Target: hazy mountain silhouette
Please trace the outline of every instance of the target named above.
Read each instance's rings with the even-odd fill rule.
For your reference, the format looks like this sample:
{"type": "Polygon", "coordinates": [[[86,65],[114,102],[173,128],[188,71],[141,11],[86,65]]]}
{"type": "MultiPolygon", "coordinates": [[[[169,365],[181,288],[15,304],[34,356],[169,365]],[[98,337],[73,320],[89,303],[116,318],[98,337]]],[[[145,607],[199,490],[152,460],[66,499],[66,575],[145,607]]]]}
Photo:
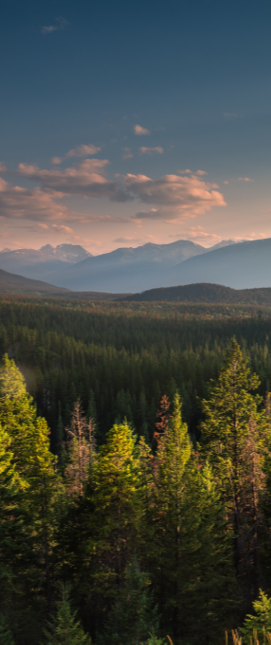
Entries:
{"type": "Polygon", "coordinates": [[[12,273],[35,279],[37,278],[46,279],[53,271],[57,271],[91,256],[91,254],[79,245],[65,244],[61,244],[55,247],[48,244],[38,250],[32,249],[20,249],[13,251],[5,248],[0,255],[0,268],[12,273]]]}
{"type": "Polygon", "coordinates": [[[89,258],[63,270],[50,274],[50,282],[59,286],[63,286],[73,290],[123,292],[134,292],[155,286],[160,286],[161,280],[168,270],[178,265],[191,257],[205,254],[208,250],[200,245],[186,240],[179,240],[173,243],[160,245],[150,243],[134,248],[120,248],[109,253],[89,258]]]}

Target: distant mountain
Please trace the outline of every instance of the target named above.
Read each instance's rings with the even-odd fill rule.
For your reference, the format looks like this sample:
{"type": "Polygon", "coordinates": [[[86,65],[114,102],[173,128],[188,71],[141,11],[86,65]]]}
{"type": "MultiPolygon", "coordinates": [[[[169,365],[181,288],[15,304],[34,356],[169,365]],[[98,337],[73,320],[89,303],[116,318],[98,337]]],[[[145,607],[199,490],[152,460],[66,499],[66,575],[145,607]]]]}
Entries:
{"type": "Polygon", "coordinates": [[[154,288],[167,287],[197,283],[214,283],[238,289],[258,287],[271,287],[271,239],[264,239],[230,244],[216,249],[206,249],[192,242],[180,240],[171,244],[162,245],[148,244],[135,249],[127,248],[118,249],[110,253],[89,258],[65,269],[51,274],[49,281],[53,284],[78,291],[101,291],[117,293],[139,292],[154,288]]]}
{"type": "Polygon", "coordinates": [[[25,249],[0,253],[0,268],[10,272],[45,281],[57,286],[80,292],[135,293],[155,288],[200,283],[214,283],[238,289],[258,287],[271,287],[271,239],[264,240],[247,241],[236,243],[232,240],[223,241],[211,248],[207,249],[198,244],[185,240],[179,240],[173,243],[160,245],[150,243],[134,248],[120,248],[110,253],[92,256],[80,246],[68,245],[60,245],[55,249],[48,244],[38,251],[25,249]]]}
{"type": "Polygon", "coordinates": [[[20,249],[12,251],[5,249],[0,253],[0,268],[12,273],[23,275],[24,277],[44,279],[48,278],[51,273],[72,265],[85,259],[92,255],[80,245],[64,244],[59,245],[54,248],[49,243],[38,250],[30,249],[20,249]]]}
{"type": "Polygon", "coordinates": [[[138,294],[134,294],[121,298],[122,301],[144,302],[153,302],[157,301],[166,302],[195,303],[233,304],[241,304],[265,306],[271,306],[271,288],[265,288],[236,290],[216,284],[199,283],[180,286],[152,289],[138,294]]]}
{"type": "Polygon", "coordinates": [[[65,295],[68,297],[71,291],[63,288],[59,288],[38,280],[29,279],[19,275],[12,274],[0,269],[0,292],[3,293],[29,294],[33,295],[46,294],[53,296],[65,295]]]}
{"type": "Polygon", "coordinates": [[[261,240],[240,242],[220,249],[211,250],[203,255],[191,258],[169,270],[163,276],[159,286],[168,286],[183,285],[201,282],[207,283],[215,283],[231,287],[237,289],[271,287],[271,238],[261,240]]]}
{"type": "Polygon", "coordinates": [[[44,297],[65,298],[76,300],[122,300],[123,295],[116,293],[117,294],[93,292],[73,292],[67,289],[57,287],[42,281],[26,278],[22,276],[10,273],[0,269],[0,294],[15,294],[44,297]]]}
{"type": "Polygon", "coordinates": [[[73,290],[119,292],[134,292],[154,286],[160,286],[160,280],[167,270],[192,257],[207,253],[207,249],[193,242],[185,240],[180,240],[172,243],[161,245],[150,243],[134,248],[121,248],[106,254],[88,258],[77,264],[51,274],[50,282],[59,286],[63,286],[73,290]]]}

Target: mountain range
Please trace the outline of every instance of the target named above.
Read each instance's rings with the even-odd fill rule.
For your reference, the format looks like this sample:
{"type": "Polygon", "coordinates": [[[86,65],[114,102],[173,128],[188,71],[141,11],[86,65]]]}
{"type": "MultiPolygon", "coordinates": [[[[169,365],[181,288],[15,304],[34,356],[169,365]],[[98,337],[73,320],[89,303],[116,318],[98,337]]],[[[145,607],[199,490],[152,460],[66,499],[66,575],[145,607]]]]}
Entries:
{"type": "Polygon", "coordinates": [[[28,278],[44,280],[53,272],[60,271],[65,268],[83,260],[88,257],[91,257],[91,253],[87,252],[81,245],[63,244],[54,247],[48,244],[37,250],[24,248],[13,251],[9,249],[4,249],[0,253],[0,269],[23,276],[28,278]]]}
{"type": "Polygon", "coordinates": [[[63,244],[55,248],[47,245],[39,250],[23,249],[16,251],[5,251],[0,254],[0,269],[28,277],[43,280],[55,286],[81,292],[134,293],[156,288],[201,283],[214,283],[237,289],[271,287],[271,238],[259,240],[235,243],[231,240],[224,241],[208,249],[191,241],[183,240],[161,245],[149,243],[135,248],[119,248],[109,253],[93,256],[80,246],[63,244]]]}

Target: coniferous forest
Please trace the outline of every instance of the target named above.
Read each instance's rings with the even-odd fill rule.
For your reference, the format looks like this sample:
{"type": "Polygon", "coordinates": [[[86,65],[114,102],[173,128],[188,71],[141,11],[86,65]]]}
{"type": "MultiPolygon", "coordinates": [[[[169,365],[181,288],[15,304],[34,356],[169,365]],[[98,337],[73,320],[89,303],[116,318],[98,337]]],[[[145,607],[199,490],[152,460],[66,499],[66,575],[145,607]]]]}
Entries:
{"type": "Polygon", "coordinates": [[[13,299],[0,302],[0,559],[0,645],[76,644],[111,645],[219,644],[232,643],[271,642],[271,362],[271,317],[267,312],[205,307],[189,308],[159,303],[129,304],[80,305],[13,299]]]}

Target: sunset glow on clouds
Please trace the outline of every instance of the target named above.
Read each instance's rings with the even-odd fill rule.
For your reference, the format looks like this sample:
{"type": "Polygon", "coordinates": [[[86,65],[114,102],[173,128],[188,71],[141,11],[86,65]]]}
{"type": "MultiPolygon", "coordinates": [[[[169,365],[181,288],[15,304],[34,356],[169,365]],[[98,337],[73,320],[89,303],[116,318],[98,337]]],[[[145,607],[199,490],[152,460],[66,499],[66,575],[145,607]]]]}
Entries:
{"type": "Polygon", "coordinates": [[[30,0],[28,8],[17,0],[3,5],[0,28],[1,44],[5,59],[1,77],[0,235],[6,246],[28,245],[37,248],[46,243],[79,242],[92,252],[112,250],[120,244],[134,245],[152,240],[164,244],[178,237],[209,245],[214,240],[271,236],[270,146],[271,108],[270,64],[271,44],[269,27],[271,12],[269,5],[248,11],[244,2],[237,3],[230,0],[226,10],[219,2],[212,11],[201,2],[181,4],[138,3],[136,9],[121,0],[117,8],[106,0],[96,3],[62,3],[58,0],[36,3],[30,0]]]}
{"type": "MultiPolygon", "coordinates": [[[[158,179],[152,179],[144,175],[135,175],[131,174],[121,175],[117,174],[114,179],[109,179],[106,174],[109,164],[109,160],[93,158],[80,161],[64,169],[55,168],[50,170],[39,168],[35,165],[19,163],[16,173],[10,173],[3,166],[3,171],[10,175],[37,182],[41,185],[32,189],[13,185],[2,179],[0,185],[0,206],[2,215],[6,217],[23,217],[27,219],[57,219],[70,221],[80,219],[80,212],[75,213],[68,206],[58,201],[73,195],[89,198],[106,198],[112,201],[121,203],[128,202],[139,202],[152,206],[151,211],[136,211],[131,217],[135,219],[161,219],[165,221],[193,217],[203,214],[216,206],[225,206],[225,201],[216,184],[207,183],[198,173],[183,176],[175,175],[166,175],[158,179]]],[[[201,170],[200,174],[206,174],[201,170]]]]}

